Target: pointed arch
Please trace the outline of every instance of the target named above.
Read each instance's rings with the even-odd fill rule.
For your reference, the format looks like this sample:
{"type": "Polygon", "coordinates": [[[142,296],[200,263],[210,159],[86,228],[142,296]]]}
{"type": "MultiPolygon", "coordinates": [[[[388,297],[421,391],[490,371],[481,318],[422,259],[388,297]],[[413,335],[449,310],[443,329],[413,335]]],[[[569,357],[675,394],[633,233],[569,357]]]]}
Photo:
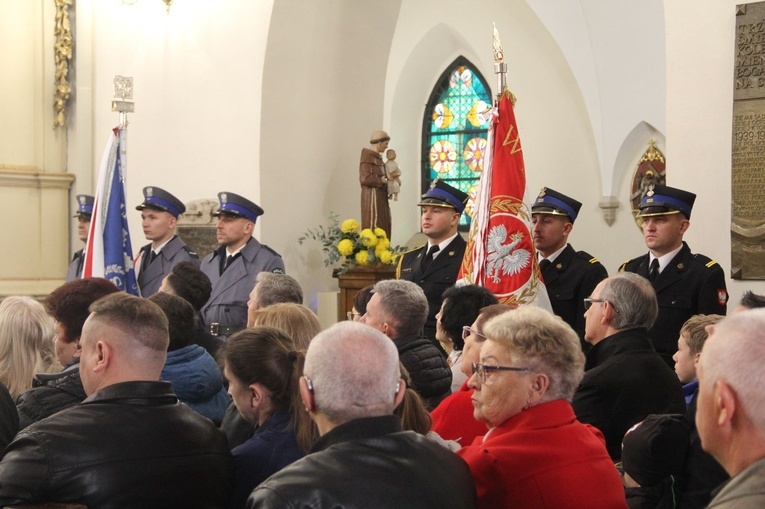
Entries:
{"type": "MultiPolygon", "coordinates": [[[[476,66],[463,56],[458,56],[442,73],[431,93],[424,112],[423,121],[421,163],[421,191],[425,192],[434,178],[439,178],[473,197],[483,166],[483,155],[486,149],[486,139],[490,120],[491,94],[488,84],[476,66]]],[[[460,220],[460,230],[469,228],[472,208],[468,207],[460,220]]]]}

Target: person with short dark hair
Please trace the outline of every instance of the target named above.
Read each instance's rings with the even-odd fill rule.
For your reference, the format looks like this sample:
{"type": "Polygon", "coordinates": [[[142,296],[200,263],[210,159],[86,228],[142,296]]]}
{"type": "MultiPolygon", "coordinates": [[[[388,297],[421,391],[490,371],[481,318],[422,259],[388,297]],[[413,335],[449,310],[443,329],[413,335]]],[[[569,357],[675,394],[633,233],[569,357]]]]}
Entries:
{"type": "Polygon", "coordinates": [[[172,194],[156,186],[148,186],[143,189],[144,201],[135,208],[141,213],[143,231],[147,240],[152,241],[140,249],[135,261],[135,265],[137,282],[143,297],[148,297],[158,292],[163,280],[176,264],[183,262],[189,262],[199,266],[199,259],[197,253],[190,249],[175,233],[178,217],[185,212],[186,208],[184,204],[172,194]]]}
{"type": "Polygon", "coordinates": [[[188,302],[180,297],[166,293],[160,292],[148,298],[162,309],[168,320],[169,340],[167,359],[161,373],[162,379],[170,382],[177,397],[199,414],[212,420],[216,425],[220,425],[230,400],[225,387],[222,374],[214,358],[202,347],[191,342],[194,326],[194,309],[188,302]]]}
{"type": "Polygon", "coordinates": [[[400,376],[398,353],[392,341],[378,330],[350,321],[343,321],[320,333],[311,343],[307,352],[303,374],[299,381],[302,404],[316,424],[321,436],[306,456],[273,475],[254,490],[248,500],[247,508],[302,507],[358,507],[468,509],[476,506],[475,491],[467,465],[446,448],[413,431],[403,431],[399,419],[392,412],[405,396],[405,385],[400,376]]]}
{"type": "Polygon", "coordinates": [[[214,357],[222,344],[221,340],[209,334],[203,323],[200,312],[202,307],[210,297],[212,286],[208,277],[192,262],[181,262],[173,267],[172,271],[166,276],[159,291],[179,296],[189,302],[196,312],[194,318],[193,343],[203,347],[214,357]]]}
{"type": "Polygon", "coordinates": [[[352,309],[348,312],[347,316],[348,320],[356,321],[360,321],[361,317],[366,313],[368,303],[372,296],[374,285],[369,285],[356,292],[358,293],[354,296],[352,309]]]}
{"type": "Polygon", "coordinates": [[[104,296],[119,292],[118,288],[108,280],[101,278],[74,279],[51,292],[44,302],[46,312],[54,319],[54,347],[57,358],[64,369],[58,373],[38,373],[32,383],[33,388],[21,394],[17,402],[20,429],[81,402],[86,397],[79,374],[79,362],[81,353],[80,338],[83,326],[90,313],[89,308],[92,303],[104,296]]]}
{"type": "Polygon", "coordinates": [[[751,291],[746,291],[741,298],[739,305],[734,311],[734,313],[750,309],[762,308],[765,307],[765,296],[760,295],[756,294],[751,291]]]}
{"type": "Polygon", "coordinates": [[[168,345],[168,321],[161,309],[153,302],[120,292],[102,298],[92,304],[80,338],[81,349],[80,374],[88,398],[80,404],[62,411],[21,431],[7,448],[0,464],[0,506],[49,502],[82,504],[90,508],[109,507],[223,507],[228,504],[233,478],[233,464],[224,435],[207,419],[200,416],[177,399],[169,382],[159,381],[168,345]]]}
{"type": "Polygon", "coordinates": [[[477,318],[481,309],[487,306],[499,303],[492,292],[483,287],[474,285],[457,286],[444,291],[442,305],[440,310],[436,315],[436,339],[439,340],[444,350],[447,354],[447,360],[452,372],[452,379],[451,392],[455,393],[467,382],[468,376],[462,370],[461,356],[464,345],[463,332],[464,326],[470,326],[477,318]]]}
{"type": "Polygon", "coordinates": [[[622,439],[627,430],[650,414],[685,413],[686,408],[681,384],[673,371],[655,351],[648,335],[648,330],[655,321],[658,310],[656,295],[649,281],[641,276],[626,271],[602,280],[585,303],[586,312],[585,339],[593,346],[586,355],[585,374],[573,397],[572,404],[577,417],[581,422],[593,425],[603,433],[609,453],[614,460],[620,459],[622,439]]]}

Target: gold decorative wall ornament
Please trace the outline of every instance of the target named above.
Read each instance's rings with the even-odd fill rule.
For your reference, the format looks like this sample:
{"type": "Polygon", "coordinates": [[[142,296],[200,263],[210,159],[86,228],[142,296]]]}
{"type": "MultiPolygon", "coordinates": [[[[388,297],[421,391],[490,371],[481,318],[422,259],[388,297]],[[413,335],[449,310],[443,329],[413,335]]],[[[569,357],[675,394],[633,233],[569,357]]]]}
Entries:
{"type": "Polygon", "coordinates": [[[54,108],[55,114],[53,127],[63,127],[65,123],[65,109],[70,96],[71,88],[68,79],[69,63],[72,58],[73,41],[69,15],[69,9],[73,0],[54,0],[56,9],[54,34],[56,38],[54,49],[55,75],[54,108]]]}
{"type": "Polygon", "coordinates": [[[639,228],[642,222],[636,217],[639,211],[638,207],[643,197],[647,192],[652,190],[657,185],[662,185],[666,184],[666,161],[664,156],[661,152],[655,145],[655,141],[651,139],[647,150],[642,156],[635,169],[632,179],[630,194],[631,207],[633,215],[639,228]]]}

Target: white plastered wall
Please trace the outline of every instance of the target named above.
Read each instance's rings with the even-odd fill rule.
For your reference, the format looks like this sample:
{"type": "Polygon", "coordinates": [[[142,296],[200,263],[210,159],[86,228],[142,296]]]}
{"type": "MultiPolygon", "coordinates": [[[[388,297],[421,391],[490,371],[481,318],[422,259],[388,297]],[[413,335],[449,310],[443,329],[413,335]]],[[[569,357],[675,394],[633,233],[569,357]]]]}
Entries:
{"type": "MultiPolygon", "coordinates": [[[[110,111],[114,75],[133,76],[135,113],[129,115],[127,198],[133,254],[144,244],[139,212],[133,208],[143,201],[142,188],[153,184],[169,191],[185,202],[203,198],[215,199],[218,191],[235,191],[259,203],[262,199],[259,162],[261,134],[261,82],[272,1],[229,0],[225,1],[189,0],[174,3],[168,14],[161,1],[141,0],[132,5],[123,5],[117,0],[90,2],[78,28],[88,32],[92,47],[79,47],[80,51],[92,57],[92,89],[82,91],[92,95],[92,188],[97,178],[98,165],[111,129],[118,124],[118,114],[110,111]]],[[[74,139],[69,154],[82,152],[74,139]]],[[[84,127],[82,136],[89,135],[84,127]]]]}
{"type": "MultiPolygon", "coordinates": [[[[694,182],[698,195],[692,218],[692,225],[685,237],[692,248],[717,260],[726,272],[726,276],[730,276],[731,168],[732,112],[734,63],[735,19],[736,5],[743,2],[732,0],[666,0],[665,7],[667,34],[667,155],[673,162],[673,170],[669,180],[670,185],[682,186],[684,182],[694,182]]],[[[730,302],[729,311],[734,308],[744,291],[751,290],[759,294],[765,293],[765,281],[732,281],[728,279],[730,302]]]]}

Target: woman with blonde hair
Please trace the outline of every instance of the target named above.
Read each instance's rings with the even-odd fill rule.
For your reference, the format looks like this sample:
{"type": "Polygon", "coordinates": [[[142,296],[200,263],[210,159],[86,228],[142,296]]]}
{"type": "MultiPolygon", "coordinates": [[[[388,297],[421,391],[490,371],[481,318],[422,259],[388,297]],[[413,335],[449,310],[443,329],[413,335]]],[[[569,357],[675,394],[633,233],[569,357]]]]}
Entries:
{"type": "Polygon", "coordinates": [[[310,340],[323,330],[316,314],[308,308],[300,304],[290,303],[277,303],[255,311],[253,318],[255,326],[267,326],[276,328],[283,331],[293,340],[296,350],[306,351],[310,340]]]}
{"type": "Polygon", "coordinates": [[[35,373],[50,373],[60,371],[61,367],[55,357],[53,341],[53,321],[47,314],[42,304],[31,298],[20,296],[13,296],[5,298],[0,305],[0,382],[4,384],[15,401],[21,393],[31,388],[35,373]]]}

